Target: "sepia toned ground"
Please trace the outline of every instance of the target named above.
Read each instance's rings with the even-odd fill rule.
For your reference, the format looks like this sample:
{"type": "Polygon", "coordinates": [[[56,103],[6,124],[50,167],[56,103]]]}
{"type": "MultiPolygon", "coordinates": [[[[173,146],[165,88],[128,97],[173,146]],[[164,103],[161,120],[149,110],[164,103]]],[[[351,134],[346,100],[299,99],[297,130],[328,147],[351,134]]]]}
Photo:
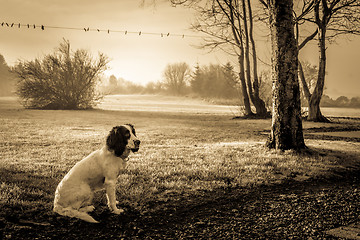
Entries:
{"type": "Polygon", "coordinates": [[[342,113],[332,119],[334,123],[316,123],[304,122],[304,133],[308,150],[301,153],[289,151],[283,153],[266,149],[264,145],[271,125],[271,119],[253,120],[233,119],[235,110],[230,107],[214,105],[198,100],[160,96],[109,96],[97,109],[86,111],[58,111],[25,110],[12,98],[0,98],[0,235],[6,239],[87,239],[91,238],[108,239],[211,239],[305,239],[334,238],[327,231],[359,221],[360,205],[359,187],[360,139],[356,134],[360,129],[360,121],[357,117],[345,118],[342,113]],[[125,208],[125,213],[119,216],[111,214],[106,207],[104,192],[97,193],[94,202],[96,208],[92,215],[102,223],[96,225],[60,216],[52,212],[52,202],[56,186],[69,169],[78,161],[103,145],[106,136],[112,127],[124,123],[133,123],[142,142],[139,153],[130,156],[129,164],[119,177],[117,195],[120,207],[125,208]]]}

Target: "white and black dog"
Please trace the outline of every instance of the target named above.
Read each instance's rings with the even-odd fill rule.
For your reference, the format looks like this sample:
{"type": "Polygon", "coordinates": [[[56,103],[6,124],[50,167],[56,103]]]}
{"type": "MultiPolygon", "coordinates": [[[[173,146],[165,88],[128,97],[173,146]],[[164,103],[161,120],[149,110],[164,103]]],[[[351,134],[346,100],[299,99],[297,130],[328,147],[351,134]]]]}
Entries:
{"type": "Polygon", "coordinates": [[[126,164],[126,159],[129,155],[131,151],[136,153],[139,149],[140,141],[137,137],[133,124],[126,124],[121,126],[117,126],[112,129],[107,137],[106,145],[100,149],[93,152],[75,165],[64,177],[57,187],[54,200],[54,211],[61,215],[78,218],[88,222],[97,223],[88,213],[94,210],[94,206],[92,206],[93,193],[98,190],[105,189],[108,202],[108,206],[113,213],[120,214],[123,210],[117,208],[116,193],[116,183],[120,170],[124,169],[126,164]]]}

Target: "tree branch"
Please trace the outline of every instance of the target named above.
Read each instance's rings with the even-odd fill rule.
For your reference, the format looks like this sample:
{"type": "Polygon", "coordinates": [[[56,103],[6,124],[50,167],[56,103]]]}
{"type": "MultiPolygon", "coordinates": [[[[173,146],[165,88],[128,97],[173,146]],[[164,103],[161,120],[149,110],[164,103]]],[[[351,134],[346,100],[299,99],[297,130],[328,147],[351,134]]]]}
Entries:
{"type": "Polygon", "coordinates": [[[298,47],[299,50],[303,48],[309,41],[313,40],[316,35],[317,35],[318,31],[318,29],[316,29],[313,34],[312,34],[305,39],[298,47]]]}

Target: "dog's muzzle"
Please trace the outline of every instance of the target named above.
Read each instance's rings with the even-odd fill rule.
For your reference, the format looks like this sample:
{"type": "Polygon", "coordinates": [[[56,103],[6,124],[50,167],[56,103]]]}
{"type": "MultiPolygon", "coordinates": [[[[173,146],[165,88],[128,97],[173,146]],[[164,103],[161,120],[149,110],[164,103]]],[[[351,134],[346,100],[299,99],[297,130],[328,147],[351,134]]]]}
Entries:
{"type": "Polygon", "coordinates": [[[132,152],[136,152],[140,149],[139,148],[141,141],[139,140],[135,140],[134,143],[135,147],[132,149],[131,150],[132,152]]]}

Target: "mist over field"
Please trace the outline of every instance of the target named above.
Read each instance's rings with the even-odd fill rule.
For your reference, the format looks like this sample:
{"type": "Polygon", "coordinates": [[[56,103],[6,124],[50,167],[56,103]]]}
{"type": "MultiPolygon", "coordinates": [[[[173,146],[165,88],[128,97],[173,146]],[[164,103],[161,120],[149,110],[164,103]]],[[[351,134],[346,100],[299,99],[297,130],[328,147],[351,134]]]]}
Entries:
{"type": "MultiPolygon", "coordinates": [[[[224,105],[214,104],[210,102],[196,98],[186,97],[178,97],[162,95],[109,95],[104,97],[104,98],[97,107],[97,108],[109,110],[118,110],[154,112],[168,112],[208,114],[236,116],[240,116],[242,112],[241,106],[235,105],[224,105]]],[[[360,117],[360,108],[335,108],[323,107],[322,110],[325,115],[331,117],[360,117]]],[[[305,106],[304,110],[306,110],[305,106]]]]}

